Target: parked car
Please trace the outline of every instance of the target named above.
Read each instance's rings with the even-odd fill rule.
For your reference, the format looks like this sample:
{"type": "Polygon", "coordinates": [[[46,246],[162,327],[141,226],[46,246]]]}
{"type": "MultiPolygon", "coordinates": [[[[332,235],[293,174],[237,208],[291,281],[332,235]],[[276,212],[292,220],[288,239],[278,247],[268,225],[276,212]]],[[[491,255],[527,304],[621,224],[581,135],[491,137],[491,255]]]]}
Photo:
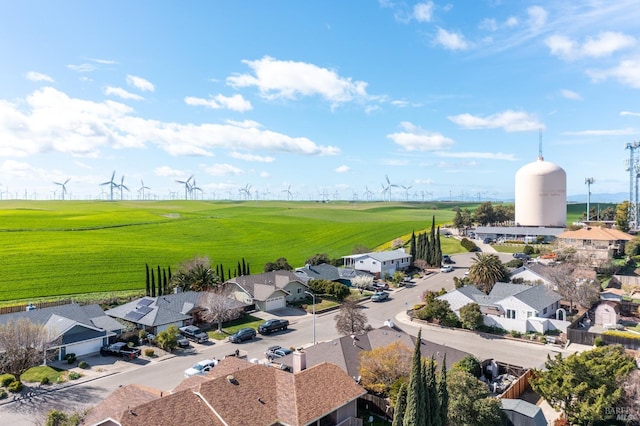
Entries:
{"type": "Polygon", "coordinates": [[[204,332],[199,328],[192,325],[179,328],[179,333],[188,339],[196,342],[201,343],[205,342],[209,340],[208,334],[204,332]]]}
{"type": "Polygon", "coordinates": [[[455,264],[455,261],[452,260],[450,256],[445,254],[445,255],[442,256],[442,262],[445,264],[455,264]]]}
{"type": "Polygon", "coordinates": [[[182,335],[178,335],[177,338],[177,343],[178,347],[185,348],[189,347],[190,346],[190,342],[187,338],[182,335]]]}
{"type": "Polygon", "coordinates": [[[513,257],[522,260],[529,260],[530,258],[530,256],[522,252],[515,252],[517,253],[513,253],[513,257]]]}
{"type": "Polygon", "coordinates": [[[450,265],[443,265],[440,269],[441,272],[445,272],[446,273],[451,272],[453,271],[453,267],[450,265]]]}
{"type": "Polygon", "coordinates": [[[255,338],[257,334],[255,329],[251,328],[241,328],[235,333],[229,337],[229,341],[233,343],[239,343],[246,340],[250,340],[255,338]]]}
{"type": "Polygon", "coordinates": [[[141,352],[140,348],[130,348],[126,342],[117,342],[110,345],[103,346],[100,350],[100,354],[103,356],[112,355],[121,357],[124,359],[134,359],[140,356],[141,352]]]}
{"type": "Polygon", "coordinates": [[[484,238],[482,242],[485,244],[491,244],[496,242],[491,238],[484,238]]]}
{"type": "Polygon", "coordinates": [[[292,353],[291,349],[281,347],[282,346],[277,346],[273,346],[269,347],[265,353],[266,359],[271,360],[275,358],[279,358],[283,357],[292,353]]]}
{"type": "Polygon", "coordinates": [[[375,283],[374,284],[374,290],[378,291],[382,290],[386,290],[389,289],[389,286],[387,282],[383,281],[379,281],[375,283]]]}
{"type": "Polygon", "coordinates": [[[270,319],[261,324],[258,328],[258,332],[264,335],[272,333],[278,331],[287,329],[289,325],[289,321],[285,319],[270,319]]]}
{"type": "Polygon", "coordinates": [[[378,291],[371,296],[371,301],[375,302],[379,302],[385,300],[389,298],[389,293],[382,291],[378,291]]]}
{"type": "Polygon", "coordinates": [[[195,364],[191,367],[184,371],[184,377],[186,378],[191,377],[197,375],[204,375],[212,369],[219,361],[215,359],[205,359],[195,364]]]}

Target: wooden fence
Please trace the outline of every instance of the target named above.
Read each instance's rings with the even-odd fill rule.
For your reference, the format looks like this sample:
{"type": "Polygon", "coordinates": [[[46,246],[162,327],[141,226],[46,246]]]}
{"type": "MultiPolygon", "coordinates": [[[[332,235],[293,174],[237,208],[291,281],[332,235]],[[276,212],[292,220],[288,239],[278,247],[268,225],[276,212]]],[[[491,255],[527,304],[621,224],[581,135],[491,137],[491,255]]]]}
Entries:
{"type": "Polygon", "coordinates": [[[30,304],[10,306],[0,307],[0,315],[18,312],[26,311],[28,306],[32,306],[36,309],[40,309],[55,306],[63,305],[71,303],[73,301],[70,299],[66,299],[64,300],[59,300],[42,302],[38,302],[30,304]]]}
{"type": "Polygon", "coordinates": [[[518,399],[530,386],[529,381],[533,374],[533,370],[529,369],[509,386],[498,398],[505,399],[518,399]]]}

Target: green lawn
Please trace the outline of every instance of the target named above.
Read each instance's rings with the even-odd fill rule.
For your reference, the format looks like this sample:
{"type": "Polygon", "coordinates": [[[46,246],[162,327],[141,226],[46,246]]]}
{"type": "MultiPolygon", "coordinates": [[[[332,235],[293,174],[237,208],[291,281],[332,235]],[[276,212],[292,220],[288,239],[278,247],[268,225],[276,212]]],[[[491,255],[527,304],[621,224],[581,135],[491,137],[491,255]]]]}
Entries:
{"type": "Polygon", "coordinates": [[[219,333],[217,330],[217,325],[213,323],[214,330],[208,332],[209,338],[216,340],[222,340],[226,339],[229,335],[233,334],[240,329],[247,327],[256,329],[265,321],[260,318],[248,315],[243,318],[225,323],[223,323],[223,332],[219,333]]]}
{"type": "MultiPolygon", "coordinates": [[[[409,237],[412,231],[420,232],[431,226],[431,217],[435,215],[437,225],[450,223],[453,217],[452,204],[392,203],[375,202],[363,203],[264,202],[258,203],[194,201],[105,202],[101,201],[39,201],[5,200],[0,203],[0,248],[3,278],[0,288],[0,301],[34,301],[40,297],[72,295],[99,292],[139,291],[145,288],[145,266],[177,269],[180,263],[197,255],[208,255],[214,266],[222,265],[225,271],[235,270],[238,262],[244,258],[253,273],[262,271],[265,263],[284,256],[293,267],[301,266],[307,258],[321,252],[336,257],[351,254],[354,247],[360,245],[375,251],[396,238],[409,237]]],[[[453,254],[456,246],[446,249],[453,254]]]]}
{"type": "Polygon", "coordinates": [[[21,375],[21,381],[26,382],[40,383],[45,376],[49,379],[49,383],[57,383],[64,380],[65,371],[59,371],[49,366],[38,366],[31,368],[21,375]]]}

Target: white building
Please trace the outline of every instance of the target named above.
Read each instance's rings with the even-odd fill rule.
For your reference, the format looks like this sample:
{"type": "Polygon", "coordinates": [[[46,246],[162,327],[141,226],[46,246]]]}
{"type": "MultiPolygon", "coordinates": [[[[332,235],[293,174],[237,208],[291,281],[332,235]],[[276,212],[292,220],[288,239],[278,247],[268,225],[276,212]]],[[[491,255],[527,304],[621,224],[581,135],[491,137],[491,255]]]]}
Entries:
{"type": "Polygon", "coordinates": [[[391,277],[397,271],[402,271],[407,269],[411,264],[412,256],[404,251],[404,249],[399,249],[391,251],[376,252],[346,256],[342,256],[345,268],[352,268],[357,270],[369,272],[379,278],[391,277]]]}

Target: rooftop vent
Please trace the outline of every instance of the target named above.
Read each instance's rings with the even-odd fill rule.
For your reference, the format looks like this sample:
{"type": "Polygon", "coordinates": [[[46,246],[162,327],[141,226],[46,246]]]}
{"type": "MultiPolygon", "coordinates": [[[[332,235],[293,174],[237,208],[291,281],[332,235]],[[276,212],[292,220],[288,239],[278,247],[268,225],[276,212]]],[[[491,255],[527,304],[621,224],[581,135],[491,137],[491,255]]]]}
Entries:
{"type": "Polygon", "coordinates": [[[226,378],[229,383],[234,385],[238,385],[238,382],[233,375],[228,375],[226,378]]]}

